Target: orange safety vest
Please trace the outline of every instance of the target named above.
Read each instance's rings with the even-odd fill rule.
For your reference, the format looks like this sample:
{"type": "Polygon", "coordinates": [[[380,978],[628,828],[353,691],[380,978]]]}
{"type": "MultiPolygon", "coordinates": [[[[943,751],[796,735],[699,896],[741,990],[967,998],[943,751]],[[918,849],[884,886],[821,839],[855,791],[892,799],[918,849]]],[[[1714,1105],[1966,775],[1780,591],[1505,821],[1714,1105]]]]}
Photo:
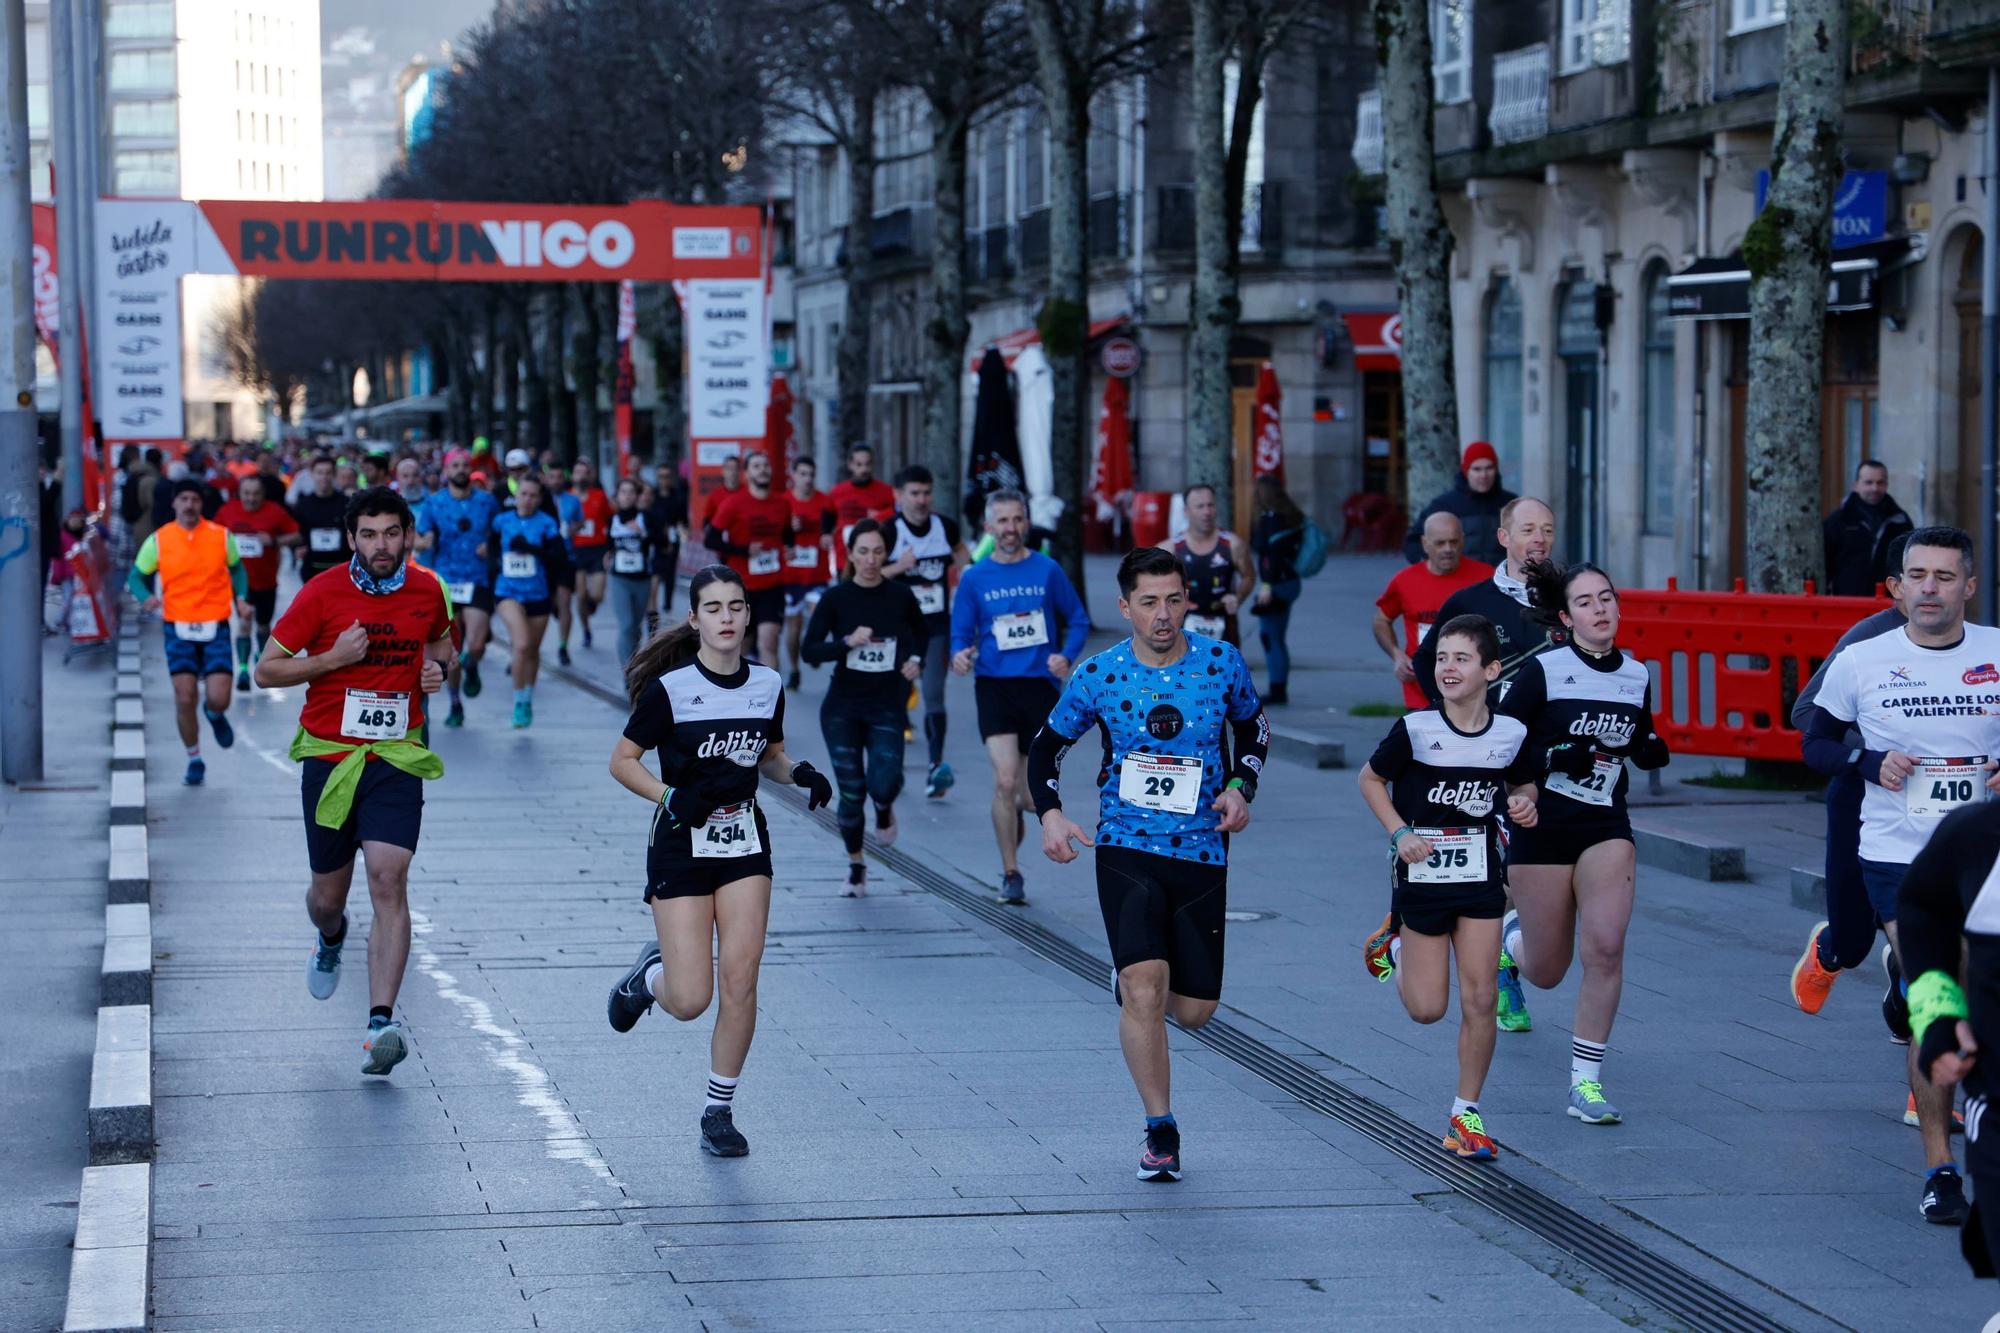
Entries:
{"type": "Polygon", "coordinates": [[[154,531],[164,619],[178,624],[227,620],[233,610],[233,587],[226,556],[228,531],[212,521],[202,518],[191,531],[172,520],[154,531]]]}

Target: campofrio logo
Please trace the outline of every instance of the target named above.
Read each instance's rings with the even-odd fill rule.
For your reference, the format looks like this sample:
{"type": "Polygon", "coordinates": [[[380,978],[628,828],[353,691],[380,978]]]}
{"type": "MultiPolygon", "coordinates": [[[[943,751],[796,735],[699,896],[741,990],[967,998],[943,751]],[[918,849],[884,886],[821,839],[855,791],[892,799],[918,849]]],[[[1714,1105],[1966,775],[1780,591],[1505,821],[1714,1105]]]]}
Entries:
{"type": "Polygon", "coordinates": [[[1970,685],[1992,684],[2000,681],[2000,669],[1991,663],[1985,663],[1966,670],[1961,677],[1963,683],[1970,685]]]}

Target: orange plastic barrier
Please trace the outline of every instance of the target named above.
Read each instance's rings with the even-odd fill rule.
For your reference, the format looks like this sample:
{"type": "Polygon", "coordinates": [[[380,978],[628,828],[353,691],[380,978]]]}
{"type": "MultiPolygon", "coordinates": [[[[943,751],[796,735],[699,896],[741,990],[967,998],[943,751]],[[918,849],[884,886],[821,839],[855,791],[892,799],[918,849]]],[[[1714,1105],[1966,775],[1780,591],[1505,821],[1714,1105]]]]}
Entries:
{"type": "Polygon", "coordinates": [[[1886,598],[1814,596],[1810,582],[1804,594],[1751,594],[1738,579],[1734,592],[1685,592],[1671,579],[1667,590],[1621,589],[1619,644],[1652,669],[1656,688],[1655,721],[1661,734],[1675,753],[1798,762],[1801,736],[1790,724],[1790,712],[1798,693],[1844,632],[1865,617],[1890,605],[1886,598]]]}

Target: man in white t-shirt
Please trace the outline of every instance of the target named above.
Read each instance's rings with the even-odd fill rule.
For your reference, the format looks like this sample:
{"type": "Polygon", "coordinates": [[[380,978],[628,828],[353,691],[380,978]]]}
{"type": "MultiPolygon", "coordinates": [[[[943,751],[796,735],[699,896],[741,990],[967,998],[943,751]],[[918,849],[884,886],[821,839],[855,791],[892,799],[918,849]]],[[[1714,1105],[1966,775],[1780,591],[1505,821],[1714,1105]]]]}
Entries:
{"type": "MultiPolygon", "coordinates": [[[[1807,764],[1828,776],[1855,771],[1865,782],[1859,850],[1864,886],[1890,944],[1894,989],[1900,989],[1900,955],[1895,924],[1897,892],[1904,874],[1947,813],[2000,792],[2000,629],[1966,623],[1966,611],[1977,591],[1972,538],[1960,529],[1933,526],[1913,533],[1905,549],[1899,600],[1908,625],[1844,649],[1827,670],[1802,746],[1807,764]],[[1846,739],[1849,726],[1859,729],[1862,745],[1855,747],[1846,739]]],[[[1917,1075],[1912,1057],[1909,1082],[1929,1168],[1921,1208],[1927,1221],[1962,1224],[1968,1208],[1949,1148],[1951,1096],[1917,1075]]]]}

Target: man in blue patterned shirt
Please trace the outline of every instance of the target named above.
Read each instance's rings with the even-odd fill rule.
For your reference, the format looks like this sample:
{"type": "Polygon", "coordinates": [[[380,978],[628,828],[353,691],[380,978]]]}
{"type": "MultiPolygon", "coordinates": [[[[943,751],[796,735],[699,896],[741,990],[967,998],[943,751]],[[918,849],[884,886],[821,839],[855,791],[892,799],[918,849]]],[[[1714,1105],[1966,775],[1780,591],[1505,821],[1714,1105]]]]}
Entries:
{"type": "Polygon", "coordinates": [[[1059,864],[1077,859],[1076,844],[1094,848],[1099,899],[1116,971],[1122,1049],[1146,1111],[1146,1137],[1138,1174],[1145,1181],[1181,1179],[1180,1138],[1170,1106],[1170,1067],[1165,1017],[1193,1029],[1211,1018],[1219,1001],[1224,951],[1227,835],[1244,829],[1268,747],[1269,728],[1246,665],[1234,645],[1182,630],[1188,605],[1184,566],[1172,553],[1156,547],[1129,552],[1119,566],[1120,610],[1133,627],[1131,638],[1078,664],[1029,753],[1030,789],[1043,830],[1043,852],[1059,864]],[[1061,808],[1059,766],[1068,749],[1095,725],[1104,740],[1097,839],[1067,817],[1061,808]]]}

